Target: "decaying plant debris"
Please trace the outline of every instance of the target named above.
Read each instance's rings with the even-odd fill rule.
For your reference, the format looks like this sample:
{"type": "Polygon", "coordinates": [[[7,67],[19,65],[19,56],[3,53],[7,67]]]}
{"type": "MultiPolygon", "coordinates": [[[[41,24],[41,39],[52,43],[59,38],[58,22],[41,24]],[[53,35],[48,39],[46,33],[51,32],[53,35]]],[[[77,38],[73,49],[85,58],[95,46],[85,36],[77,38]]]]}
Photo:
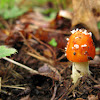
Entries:
{"type": "MultiPolygon", "coordinates": [[[[79,28],[85,28],[89,31],[93,31],[93,38],[96,45],[96,47],[98,47],[100,42],[98,35],[99,29],[97,32],[97,28],[95,25],[95,31],[91,30],[91,23],[87,24],[87,26],[83,25],[84,24],[86,24],[86,21],[82,23],[82,22],[81,18],[79,22],[77,21],[75,15],[73,19],[73,13],[68,12],[71,17],[64,17],[58,14],[57,14],[55,19],[49,22],[48,22],[43,19],[43,15],[39,14],[36,13],[38,12],[33,11],[29,11],[23,15],[13,20],[13,24],[8,21],[7,21],[2,18],[0,18],[1,23],[6,27],[2,29],[0,29],[0,45],[8,45],[9,47],[13,47],[17,49],[18,53],[9,57],[11,59],[25,66],[31,68],[28,70],[20,67],[20,65],[18,66],[7,61],[3,59],[0,60],[0,90],[1,94],[0,99],[3,100],[14,100],[12,99],[19,100],[88,100],[99,100],[100,98],[100,52],[97,51],[94,60],[89,62],[90,64],[90,69],[92,73],[91,76],[85,76],[79,79],[76,84],[72,85],[71,72],[71,62],[69,62],[65,56],[65,51],[64,49],[67,43],[66,39],[71,35],[70,31],[74,28],[78,27],[79,28]],[[57,44],[57,46],[55,47],[49,44],[49,43],[53,38],[57,44]]],[[[100,22],[99,17],[95,15],[97,14],[93,15],[92,18],[96,17],[100,22]]],[[[91,10],[88,11],[92,14],[94,14],[91,10]]],[[[94,22],[96,23],[96,21],[94,18],[94,22]]],[[[88,18],[90,16],[84,17],[88,18]]],[[[85,8],[81,8],[81,10],[83,9],[85,8]]],[[[81,12],[76,12],[79,13],[81,12]]]]}

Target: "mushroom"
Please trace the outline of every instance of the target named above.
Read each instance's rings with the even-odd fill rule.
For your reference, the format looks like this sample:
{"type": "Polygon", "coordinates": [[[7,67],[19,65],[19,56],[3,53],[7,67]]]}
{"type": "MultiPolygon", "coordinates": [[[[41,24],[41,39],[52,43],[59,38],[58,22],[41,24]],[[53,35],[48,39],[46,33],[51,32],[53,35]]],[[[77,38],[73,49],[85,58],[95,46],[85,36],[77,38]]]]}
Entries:
{"type": "Polygon", "coordinates": [[[89,66],[89,65],[88,61],[93,59],[95,55],[95,48],[92,38],[91,39],[92,34],[90,31],[88,34],[87,30],[77,29],[76,30],[72,30],[71,32],[72,34],[69,38],[68,40],[67,38],[68,42],[66,48],[66,55],[68,60],[72,62],[73,62],[72,65],[72,74],[71,76],[73,80],[73,83],[76,83],[78,79],[79,78],[85,75],[90,75],[89,66]]]}

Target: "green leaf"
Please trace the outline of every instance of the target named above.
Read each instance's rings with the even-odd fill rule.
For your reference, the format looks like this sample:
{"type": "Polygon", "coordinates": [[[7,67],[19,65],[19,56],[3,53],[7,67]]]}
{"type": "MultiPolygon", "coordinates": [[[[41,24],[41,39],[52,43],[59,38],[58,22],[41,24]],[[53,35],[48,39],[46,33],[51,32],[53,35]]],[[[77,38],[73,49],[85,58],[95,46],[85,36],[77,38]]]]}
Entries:
{"type": "Polygon", "coordinates": [[[4,19],[15,18],[23,14],[28,11],[29,7],[25,6],[21,5],[23,6],[20,7],[17,5],[21,3],[21,0],[0,0],[0,17],[1,15],[4,19]]]}
{"type": "Polygon", "coordinates": [[[100,51],[100,47],[98,47],[97,46],[96,51],[100,51]]]}
{"type": "Polygon", "coordinates": [[[21,15],[27,11],[28,10],[24,8],[22,9],[21,9],[16,6],[15,6],[10,9],[6,9],[4,13],[3,14],[4,19],[15,18],[21,15]]]}
{"type": "Polygon", "coordinates": [[[54,37],[53,39],[52,37],[51,41],[48,42],[48,44],[50,44],[52,46],[56,47],[57,45],[57,43],[54,37]]]}
{"type": "Polygon", "coordinates": [[[7,56],[11,56],[11,54],[13,54],[17,52],[17,50],[13,48],[9,48],[3,45],[1,46],[0,47],[0,58],[6,57],[7,56]]]}
{"type": "Polygon", "coordinates": [[[97,23],[98,29],[100,29],[100,22],[97,23]]]}
{"type": "Polygon", "coordinates": [[[44,16],[44,18],[46,21],[50,21],[54,19],[56,16],[56,12],[52,12],[52,14],[51,12],[49,16],[44,16]]]}

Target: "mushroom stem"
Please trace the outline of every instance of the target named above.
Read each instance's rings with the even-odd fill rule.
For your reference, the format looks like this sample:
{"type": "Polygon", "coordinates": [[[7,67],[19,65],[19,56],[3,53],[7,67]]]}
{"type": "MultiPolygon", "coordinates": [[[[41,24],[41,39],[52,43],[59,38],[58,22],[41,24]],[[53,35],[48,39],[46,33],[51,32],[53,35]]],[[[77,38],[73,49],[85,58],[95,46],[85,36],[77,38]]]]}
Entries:
{"type": "Polygon", "coordinates": [[[71,76],[73,80],[73,83],[76,83],[78,79],[79,78],[85,75],[90,75],[89,67],[89,63],[87,62],[73,62],[72,69],[72,75],[71,76]]]}

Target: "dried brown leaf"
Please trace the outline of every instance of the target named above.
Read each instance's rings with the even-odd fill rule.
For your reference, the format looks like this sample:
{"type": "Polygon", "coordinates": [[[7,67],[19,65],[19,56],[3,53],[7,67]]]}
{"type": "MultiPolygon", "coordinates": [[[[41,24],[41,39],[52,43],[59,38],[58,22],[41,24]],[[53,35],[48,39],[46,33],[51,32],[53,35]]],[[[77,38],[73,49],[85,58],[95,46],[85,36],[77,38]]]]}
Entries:
{"type": "Polygon", "coordinates": [[[40,28],[36,31],[35,36],[35,37],[42,41],[46,42],[46,43],[50,42],[53,38],[56,40],[57,44],[57,48],[63,48],[64,49],[67,43],[66,39],[65,38],[64,34],[61,34],[57,32],[51,32],[48,30],[42,29],[44,28],[40,28]]]}
{"type": "Polygon", "coordinates": [[[38,70],[40,74],[51,78],[55,80],[59,80],[61,83],[62,78],[61,75],[55,67],[54,69],[54,66],[49,65],[45,63],[43,66],[38,69],[38,70]]]}
{"type": "Polygon", "coordinates": [[[26,96],[21,98],[20,100],[31,100],[30,96],[28,95],[26,96]]]}
{"type": "Polygon", "coordinates": [[[84,100],[86,99],[80,98],[75,99],[78,100],[84,100]]]}
{"type": "Polygon", "coordinates": [[[97,12],[100,12],[100,0],[88,0],[89,2],[89,6],[90,4],[91,9],[96,9],[97,12]]]}
{"type": "Polygon", "coordinates": [[[50,50],[48,49],[44,49],[43,53],[44,53],[45,56],[50,58],[51,56],[52,58],[52,54],[50,50]]]}
{"type": "Polygon", "coordinates": [[[98,97],[94,95],[89,95],[88,98],[88,100],[98,100],[98,97]]]}
{"type": "Polygon", "coordinates": [[[98,30],[96,21],[92,12],[92,10],[89,4],[90,4],[89,1],[90,0],[73,0],[73,8],[74,10],[72,22],[72,27],[76,25],[81,23],[82,24],[84,25],[92,31],[90,32],[93,32],[95,37],[96,37],[97,40],[100,40],[99,31],[98,30]]]}

